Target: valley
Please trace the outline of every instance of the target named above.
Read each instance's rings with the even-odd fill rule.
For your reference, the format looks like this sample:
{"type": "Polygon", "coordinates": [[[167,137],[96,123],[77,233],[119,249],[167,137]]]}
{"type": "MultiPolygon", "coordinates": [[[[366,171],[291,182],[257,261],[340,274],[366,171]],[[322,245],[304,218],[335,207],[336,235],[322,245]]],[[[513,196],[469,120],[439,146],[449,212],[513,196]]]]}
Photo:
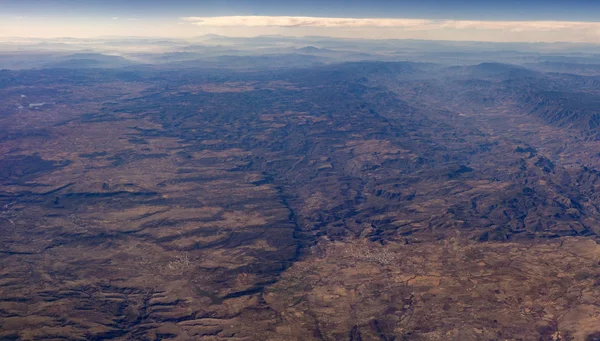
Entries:
{"type": "Polygon", "coordinates": [[[487,63],[456,68],[422,63],[365,61],[267,70],[163,69],[155,68],[1,70],[0,81],[0,340],[433,340],[595,340],[599,339],[600,301],[600,141],[597,134],[599,76],[553,73],[505,64],[487,63]]]}

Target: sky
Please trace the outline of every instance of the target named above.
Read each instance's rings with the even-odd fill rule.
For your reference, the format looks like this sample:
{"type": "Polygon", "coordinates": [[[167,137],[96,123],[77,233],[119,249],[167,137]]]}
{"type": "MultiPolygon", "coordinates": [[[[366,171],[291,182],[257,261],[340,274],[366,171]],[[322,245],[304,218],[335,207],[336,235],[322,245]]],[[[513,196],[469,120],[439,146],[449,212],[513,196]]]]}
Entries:
{"type": "Polygon", "coordinates": [[[280,34],[296,36],[309,35],[368,38],[409,38],[416,39],[545,42],[562,41],[600,43],[600,0],[412,0],[231,0],[0,0],[0,37],[78,37],[117,36],[189,37],[212,33],[236,36],[251,36],[269,34],[280,34]]]}

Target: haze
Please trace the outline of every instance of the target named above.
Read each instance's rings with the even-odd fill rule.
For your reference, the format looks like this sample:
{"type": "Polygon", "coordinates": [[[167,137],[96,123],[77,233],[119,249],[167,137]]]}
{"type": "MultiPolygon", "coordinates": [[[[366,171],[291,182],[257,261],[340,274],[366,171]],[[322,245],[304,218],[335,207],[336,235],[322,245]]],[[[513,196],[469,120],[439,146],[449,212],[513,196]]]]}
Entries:
{"type": "Polygon", "coordinates": [[[72,37],[85,38],[103,36],[187,37],[209,34],[247,37],[251,36],[280,34],[292,36],[322,36],[364,38],[384,38],[510,42],[580,42],[597,43],[600,38],[600,26],[594,13],[599,13],[600,6],[597,2],[581,0],[568,2],[558,1],[475,1],[465,0],[443,1],[403,1],[381,0],[365,2],[361,1],[234,1],[133,1],[76,1],[72,0],[26,1],[5,0],[0,3],[0,37],[72,37]]]}

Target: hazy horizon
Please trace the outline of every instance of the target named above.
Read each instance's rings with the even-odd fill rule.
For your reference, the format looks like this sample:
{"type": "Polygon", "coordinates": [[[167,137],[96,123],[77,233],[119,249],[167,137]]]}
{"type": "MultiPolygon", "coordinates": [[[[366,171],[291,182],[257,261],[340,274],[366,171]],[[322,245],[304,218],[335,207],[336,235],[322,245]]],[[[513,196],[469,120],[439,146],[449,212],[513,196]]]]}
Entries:
{"type": "Polygon", "coordinates": [[[216,37],[219,36],[233,39],[237,38],[244,39],[276,37],[295,39],[312,38],[327,38],[343,40],[370,40],[375,41],[380,40],[384,41],[388,40],[411,41],[459,43],[484,43],[507,44],[543,44],[548,45],[557,44],[566,45],[600,46],[600,41],[566,41],[562,40],[552,41],[533,41],[501,40],[499,41],[464,38],[466,39],[422,38],[400,37],[369,37],[343,36],[320,34],[295,34],[269,33],[250,35],[223,32],[221,33],[209,33],[179,36],[139,35],[106,35],[84,36],[54,36],[50,37],[36,36],[0,36],[0,42],[6,43],[25,42],[29,40],[38,42],[43,41],[50,41],[71,40],[75,41],[96,40],[127,40],[150,39],[183,40],[183,41],[212,36],[216,37]]]}
{"type": "Polygon", "coordinates": [[[6,0],[0,2],[3,11],[0,15],[0,39],[10,37],[50,39],[66,37],[89,38],[108,36],[122,36],[186,38],[207,34],[241,37],[251,37],[263,35],[308,36],[324,36],[340,38],[444,40],[453,41],[521,42],[575,42],[599,44],[600,38],[600,23],[597,15],[600,11],[600,3],[582,0],[568,2],[528,0],[524,1],[491,1],[455,0],[447,1],[427,0],[416,3],[409,1],[376,0],[368,2],[358,1],[305,1],[301,2],[260,0],[251,2],[238,0],[197,2],[186,0],[177,0],[166,3],[159,1],[100,1],[52,0],[43,2],[31,0],[18,1],[6,0]]]}

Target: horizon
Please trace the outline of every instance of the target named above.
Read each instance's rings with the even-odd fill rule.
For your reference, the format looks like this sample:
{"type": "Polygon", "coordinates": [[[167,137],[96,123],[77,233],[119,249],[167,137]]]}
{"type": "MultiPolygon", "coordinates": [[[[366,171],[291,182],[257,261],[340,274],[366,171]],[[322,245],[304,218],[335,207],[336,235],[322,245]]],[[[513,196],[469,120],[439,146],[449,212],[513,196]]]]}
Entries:
{"type": "MultiPolygon", "coordinates": [[[[329,34],[325,32],[315,32],[316,26],[300,26],[306,28],[305,33],[301,30],[295,30],[298,26],[244,26],[245,32],[238,30],[239,26],[221,26],[217,33],[212,29],[207,32],[190,31],[185,34],[133,34],[61,35],[44,36],[40,35],[3,35],[0,30],[0,42],[8,42],[12,39],[51,40],[71,39],[76,40],[92,40],[109,39],[114,40],[137,39],[168,39],[183,40],[204,37],[244,38],[248,39],[264,37],[299,38],[323,38],[357,40],[379,40],[388,41],[392,40],[442,42],[492,43],[505,44],[561,44],[584,45],[600,45],[600,22],[570,22],[536,21],[527,22],[517,21],[462,21],[468,24],[472,23],[479,24],[483,26],[500,24],[496,30],[504,39],[487,39],[465,32],[466,34],[455,36],[446,35],[429,37],[418,35],[430,30],[408,30],[402,32],[412,32],[418,34],[405,36],[384,34],[387,29],[396,29],[396,26],[363,26],[358,29],[373,32],[365,35],[355,35],[356,31],[348,31],[346,26],[330,27],[324,27],[323,31],[329,29],[329,34]],[[523,33],[524,29],[511,27],[511,23],[514,26],[543,24],[547,25],[562,24],[574,32],[583,30],[577,25],[586,25],[593,26],[599,39],[583,39],[579,40],[571,39],[510,39],[508,33],[512,36],[523,33]],[[380,34],[376,34],[378,30],[380,34]]],[[[535,28],[534,30],[541,34],[545,34],[550,30],[546,29],[535,28]]],[[[338,18],[343,20],[350,19],[363,19],[361,18],[338,18]]],[[[377,18],[385,21],[390,18],[377,18]]],[[[548,33],[550,37],[557,35],[548,33]]],[[[201,26],[193,22],[193,25],[201,26]]],[[[208,28],[215,28],[207,25],[208,28]]],[[[459,20],[458,25],[462,25],[459,20]]],[[[473,28],[477,31],[481,29],[473,28]]]]}
{"type": "Polygon", "coordinates": [[[472,0],[423,0],[416,4],[410,1],[375,0],[368,2],[356,0],[347,1],[337,0],[322,2],[311,0],[302,2],[261,0],[249,1],[236,0],[199,2],[188,0],[176,0],[166,3],[156,0],[105,1],[51,0],[42,2],[31,0],[0,0],[3,11],[0,15],[0,39],[9,37],[51,39],[63,37],[88,38],[107,36],[126,36],[176,38],[186,38],[206,34],[215,34],[232,37],[253,37],[267,35],[279,35],[299,37],[314,36],[373,39],[412,39],[454,41],[511,42],[574,42],[598,44],[600,40],[600,3],[586,0],[565,1],[517,0],[483,2],[472,0]]]}

